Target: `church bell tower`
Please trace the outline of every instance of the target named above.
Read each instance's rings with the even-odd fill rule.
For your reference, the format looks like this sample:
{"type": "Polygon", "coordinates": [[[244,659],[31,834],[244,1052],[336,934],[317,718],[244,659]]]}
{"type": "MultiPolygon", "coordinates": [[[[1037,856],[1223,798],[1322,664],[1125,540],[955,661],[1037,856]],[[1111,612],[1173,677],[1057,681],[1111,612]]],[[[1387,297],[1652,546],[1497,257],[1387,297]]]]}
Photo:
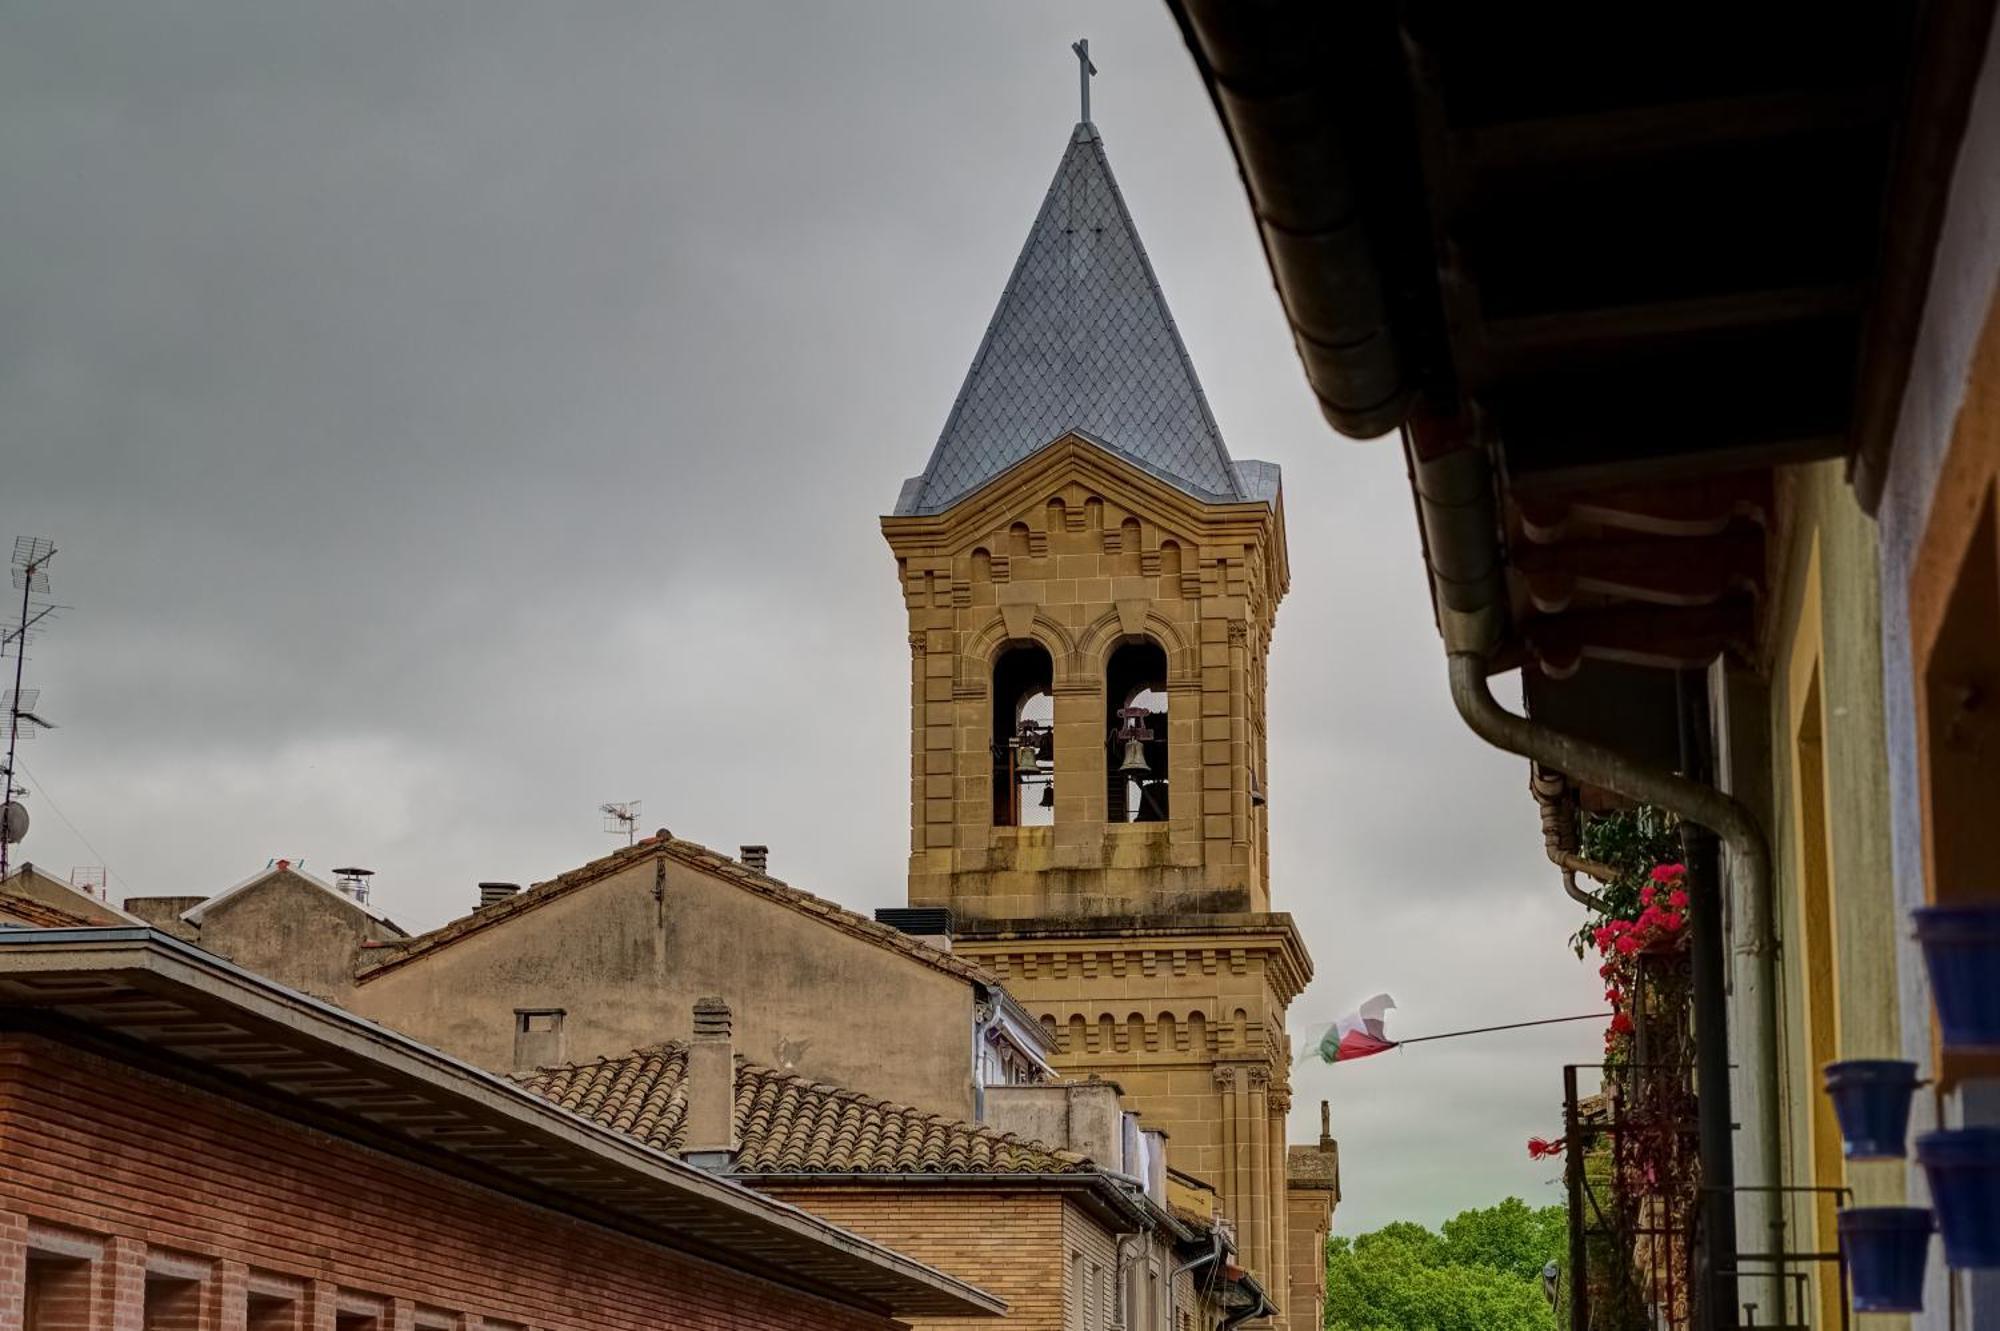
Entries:
{"type": "Polygon", "coordinates": [[[1056,1037],[1062,1071],[1117,1081],[1146,1124],[1170,1133],[1169,1164],[1205,1184],[1238,1231],[1240,1257],[1282,1305],[1287,1287],[1287,1006],[1310,977],[1310,962],[1289,916],[1272,912],[1268,856],[1266,659],[1288,572],[1279,468],[1229,456],[1088,113],[1076,127],[926,468],[906,483],[882,528],[896,556],[908,615],[911,679],[909,904],[952,911],[958,952],[995,970],[1056,1037]]]}

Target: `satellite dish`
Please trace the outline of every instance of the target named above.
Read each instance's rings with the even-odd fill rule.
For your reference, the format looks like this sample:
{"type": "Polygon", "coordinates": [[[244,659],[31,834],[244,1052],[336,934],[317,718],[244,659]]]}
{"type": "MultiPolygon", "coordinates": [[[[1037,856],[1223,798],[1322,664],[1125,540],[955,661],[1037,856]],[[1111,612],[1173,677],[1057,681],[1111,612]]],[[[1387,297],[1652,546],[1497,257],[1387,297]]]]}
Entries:
{"type": "Polygon", "coordinates": [[[27,832],[30,822],[28,812],[24,805],[12,800],[0,805],[0,840],[10,844],[22,842],[27,832]]]}

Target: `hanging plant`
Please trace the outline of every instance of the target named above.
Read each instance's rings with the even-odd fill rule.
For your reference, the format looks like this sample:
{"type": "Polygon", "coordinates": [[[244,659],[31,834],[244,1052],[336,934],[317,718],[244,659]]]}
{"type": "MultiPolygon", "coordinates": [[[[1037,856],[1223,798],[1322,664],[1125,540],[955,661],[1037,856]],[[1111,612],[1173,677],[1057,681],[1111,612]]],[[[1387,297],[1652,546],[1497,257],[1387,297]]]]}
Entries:
{"type": "Polygon", "coordinates": [[[1579,960],[1596,948],[1595,931],[1613,920],[1636,921],[1649,902],[1642,900],[1653,870],[1662,864],[1679,861],[1681,851],[1678,833],[1671,815],[1651,806],[1587,816],[1580,830],[1579,849],[1583,857],[1617,870],[1617,878],[1592,889],[1605,906],[1602,911],[1592,911],[1570,941],[1579,960]]]}

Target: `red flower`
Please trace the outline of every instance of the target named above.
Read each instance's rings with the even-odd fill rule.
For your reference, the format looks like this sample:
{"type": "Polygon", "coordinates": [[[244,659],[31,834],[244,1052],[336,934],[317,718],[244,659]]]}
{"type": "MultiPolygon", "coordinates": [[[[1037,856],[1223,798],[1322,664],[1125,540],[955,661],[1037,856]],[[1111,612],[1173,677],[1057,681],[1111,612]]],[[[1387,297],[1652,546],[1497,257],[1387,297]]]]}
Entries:
{"type": "Polygon", "coordinates": [[[1666,914],[1661,917],[1659,923],[1662,928],[1670,932],[1680,929],[1683,922],[1679,915],[1666,914]]]}
{"type": "Polygon", "coordinates": [[[1669,893],[1668,902],[1671,907],[1677,910],[1684,909],[1689,903],[1690,898],[1684,890],[1677,888],[1669,893]]]}
{"type": "Polygon", "coordinates": [[[1615,947],[1617,952],[1621,955],[1630,955],[1640,950],[1641,942],[1636,936],[1626,934],[1621,936],[1616,940],[1615,947]]]}
{"type": "Polygon", "coordinates": [[[1653,885],[1649,884],[1641,887],[1639,897],[1642,906],[1650,907],[1653,903],[1656,889],[1653,885]]]}
{"type": "Polygon", "coordinates": [[[1674,863],[1657,865],[1651,872],[1650,877],[1654,883],[1669,884],[1677,882],[1685,876],[1686,870],[1684,864],[1674,863]]]}
{"type": "Polygon", "coordinates": [[[1621,1011],[1614,1014],[1610,1027],[1611,1034],[1620,1035],[1630,1034],[1634,1029],[1634,1024],[1631,1018],[1627,1013],[1621,1011]]]}

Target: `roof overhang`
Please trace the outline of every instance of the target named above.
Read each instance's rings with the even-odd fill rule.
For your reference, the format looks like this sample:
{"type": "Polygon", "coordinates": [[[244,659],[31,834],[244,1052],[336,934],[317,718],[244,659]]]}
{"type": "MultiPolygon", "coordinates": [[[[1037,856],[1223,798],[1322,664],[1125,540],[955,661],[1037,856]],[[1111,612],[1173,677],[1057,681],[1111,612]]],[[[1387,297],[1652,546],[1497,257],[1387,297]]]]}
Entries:
{"type": "Polygon", "coordinates": [[[749,1191],[565,1111],[497,1077],[151,929],[109,929],[0,932],[0,1022],[159,1073],[472,1182],[825,1298],[901,1317],[974,1316],[1002,1313],[1006,1305],[984,1292],[797,1209],[749,1191]]]}
{"type": "Polygon", "coordinates": [[[1484,654],[1492,671],[1530,663],[1559,679],[1590,659],[1679,668],[1757,649],[1774,467],[1844,457],[1864,508],[1876,503],[1956,152],[1985,49],[1993,0],[1875,1],[1833,9],[1696,5],[1661,16],[1580,6],[1324,5],[1305,0],[1169,0],[1232,143],[1306,374],[1330,422],[1356,438],[1402,429],[1441,629],[1451,650],[1484,654]]]}

